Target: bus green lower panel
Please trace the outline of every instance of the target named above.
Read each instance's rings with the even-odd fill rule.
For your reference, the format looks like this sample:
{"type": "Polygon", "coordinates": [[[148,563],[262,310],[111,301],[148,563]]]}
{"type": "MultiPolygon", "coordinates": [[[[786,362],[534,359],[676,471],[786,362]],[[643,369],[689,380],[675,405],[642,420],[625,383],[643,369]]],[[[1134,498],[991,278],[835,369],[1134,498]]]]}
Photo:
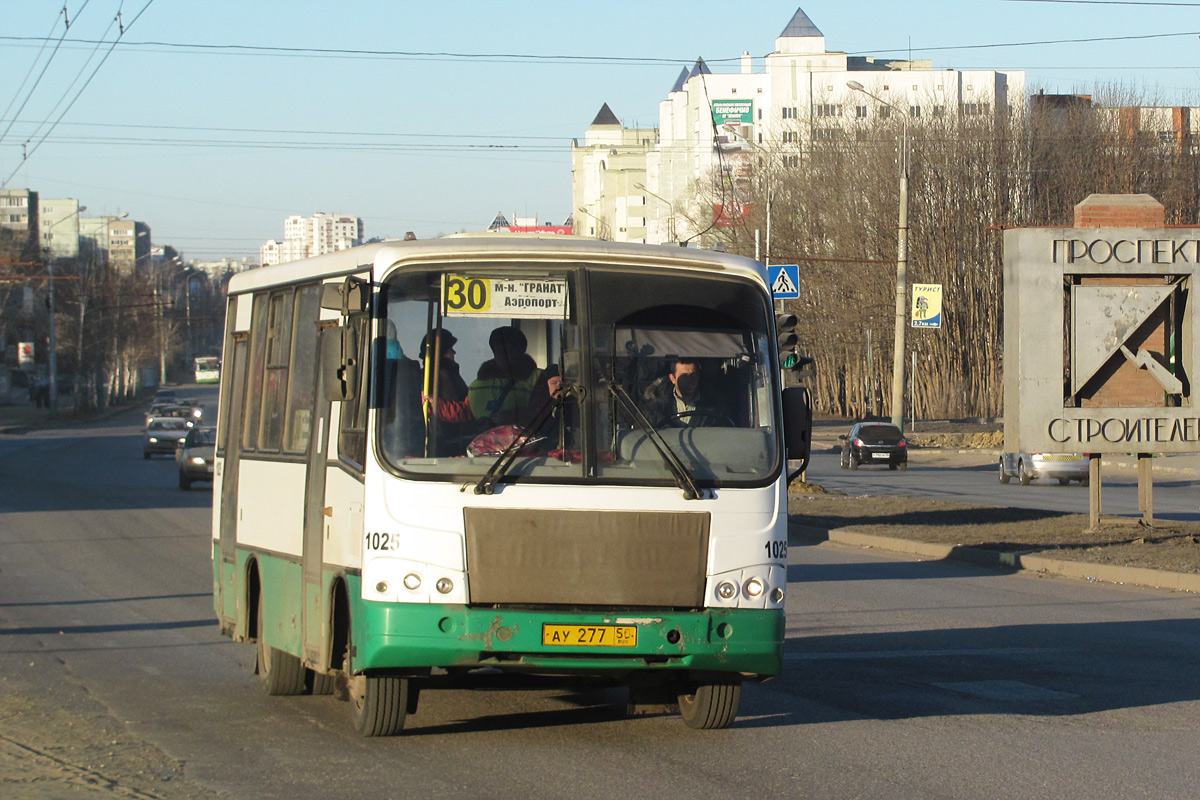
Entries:
{"type": "Polygon", "coordinates": [[[454,605],[393,604],[365,601],[359,608],[361,618],[354,618],[356,669],[388,669],[487,665],[516,669],[581,674],[609,674],[650,669],[740,673],[763,677],[778,675],[781,667],[784,618],[782,611],[709,609],[693,612],[652,613],[648,611],[619,614],[580,611],[478,609],[454,605]],[[543,643],[543,625],[636,627],[636,644],[629,646],[556,646],[543,643]]]}

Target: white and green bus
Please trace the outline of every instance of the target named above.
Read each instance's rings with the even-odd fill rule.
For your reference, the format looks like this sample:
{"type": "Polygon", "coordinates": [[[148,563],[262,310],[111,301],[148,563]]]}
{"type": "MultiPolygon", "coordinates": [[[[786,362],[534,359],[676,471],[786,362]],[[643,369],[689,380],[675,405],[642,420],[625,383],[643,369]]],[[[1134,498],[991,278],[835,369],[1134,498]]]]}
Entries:
{"type": "Polygon", "coordinates": [[[779,347],[796,336],[778,332],[763,268],[755,261],[722,253],[581,239],[508,235],[381,243],[239,274],[230,281],[216,454],[213,526],[214,604],[224,634],[257,644],[257,674],[269,694],[336,693],[350,702],[355,729],[368,736],[397,734],[424,689],[476,685],[503,673],[508,683],[586,682],[629,687],[630,711],[676,708],[692,728],[726,728],[736,717],[742,683],[775,677],[781,669],[786,584],[788,459],[807,459],[810,426],[804,390],[781,391],[779,347]]]}
{"type": "Polygon", "coordinates": [[[194,358],[194,379],[196,383],[219,383],[221,358],[214,356],[207,356],[194,358]]]}

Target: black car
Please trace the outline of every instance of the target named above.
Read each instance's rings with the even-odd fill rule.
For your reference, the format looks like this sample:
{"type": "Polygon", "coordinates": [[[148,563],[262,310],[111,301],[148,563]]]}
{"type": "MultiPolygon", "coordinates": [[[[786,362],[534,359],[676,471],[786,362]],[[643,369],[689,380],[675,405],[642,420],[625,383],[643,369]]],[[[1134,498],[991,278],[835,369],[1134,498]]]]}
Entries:
{"type": "Polygon", "coordinates": [[[859,465],[878,466],[886,465],[892,470],[907,470],[907,444],[901,431],[894,424],[879,422],[861,422],[854,425],[848,434],[838,437],[842,442],[840,467],[844,469],[858,469],[859,465]]]}

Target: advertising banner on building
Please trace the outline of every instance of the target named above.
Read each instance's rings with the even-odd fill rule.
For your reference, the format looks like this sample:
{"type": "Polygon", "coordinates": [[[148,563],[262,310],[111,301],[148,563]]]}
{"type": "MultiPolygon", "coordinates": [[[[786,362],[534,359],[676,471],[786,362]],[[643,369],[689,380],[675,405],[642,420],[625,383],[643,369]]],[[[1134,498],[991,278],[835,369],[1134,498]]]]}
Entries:
{"type": "Polygon", "coordinates": [[[723,125],[728,124],[749,125],[753,123],[753,100],[713,100],[712,105],[712,114],[714,123],[718,128],[723,125]]]}
{"type": "Polygon", "coordinates": [[[942,320],[942,284],[912,284],[911,326],[915,328],[940,328],[942,320]]]}

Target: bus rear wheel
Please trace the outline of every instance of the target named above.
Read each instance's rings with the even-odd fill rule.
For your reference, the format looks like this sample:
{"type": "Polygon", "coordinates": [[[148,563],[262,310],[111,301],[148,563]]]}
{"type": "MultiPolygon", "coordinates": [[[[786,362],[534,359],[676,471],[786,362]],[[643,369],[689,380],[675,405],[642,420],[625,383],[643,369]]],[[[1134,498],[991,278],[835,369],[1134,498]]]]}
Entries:
{"type": "Polygon", "coordinates": [[[265,692],[273,696],[289,696],[305,694],[308,690],[306,683],[306,670],[298,657],[265,644],[264,635],[264,617],[261,593],[258,602],[256,655],[257,661],[256,669],[265,692]]]}
{"type": "Polygon", "coordinates": [[[716,683],[714,684],[702,684],[692,687],[690,693],[686,690],[678,696],[679,710],[687,726],[694,729],[718,729],[730,727],[736,717],[740,701],[741,683],[716,683]]]}
{"type": "Polygon", "coordinates": [[[408,679],[395,677],[380,677],[365,675],[357,675],[349,678],[349,694],[353,726],[362,737],[392,736],[401,731],[406,720],[410,687],[408,679]]]}

